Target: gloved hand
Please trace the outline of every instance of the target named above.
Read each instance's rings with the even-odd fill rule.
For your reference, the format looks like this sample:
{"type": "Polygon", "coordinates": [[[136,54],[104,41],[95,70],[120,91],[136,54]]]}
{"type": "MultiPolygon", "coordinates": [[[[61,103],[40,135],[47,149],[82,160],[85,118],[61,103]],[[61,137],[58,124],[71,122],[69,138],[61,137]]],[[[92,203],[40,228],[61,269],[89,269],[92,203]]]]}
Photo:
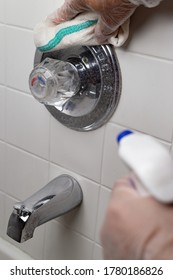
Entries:
{"type": "Polygon", "coordinates": [[[106,259],[124,259],[128,260],[135,259],[173,259],[173,225],[172,221],[173,213],[173,206],[160,203],[151,197],[140,197],[134,188],[134,184],[128,177],[119,181],[114,187],[101,233],[101,238],[103,247],[104,257],[106,259]]]}
{"type": "Polygon", "coordinates": [[[98,42],[103,43],[114,34],[114,33],[118,28],[120,26],[132,15],[135,10],[137,6],[131,3],[127,0],[66,0],[63,6],[57,10],[52,14],[48,16],[54,23],[58,24],[65,21],[72,19],[80,13],[84,12],[91,11],[95,12],[99,14],[99,20],[96,26],[95,33],[98,42]]]}

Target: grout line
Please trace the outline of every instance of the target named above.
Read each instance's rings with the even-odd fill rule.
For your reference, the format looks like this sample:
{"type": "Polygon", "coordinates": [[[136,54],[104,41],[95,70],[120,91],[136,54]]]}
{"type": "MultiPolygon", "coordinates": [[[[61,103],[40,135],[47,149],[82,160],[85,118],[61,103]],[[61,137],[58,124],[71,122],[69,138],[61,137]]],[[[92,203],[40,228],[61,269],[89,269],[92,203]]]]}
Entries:
{"type": "Polygon", "coordinates": [[[49,138],[48,142],[49,140],[48,156],[49,165],[48,174],[50,180],[50,172],[51,158],[51,137],[52,139],[51,130],[51,119],[52,117],[50,113],[49,116],[49,138]]]}
{"type": "MultiPolygon", "coordinates": [[[[94,231],[94,243],[96,239],[97,228],[98,224],[99,208],[99,204],[101,193],[102,176],[103,167],[104,157],[105,147],[106,131],[107,125],[104,125],[104,133],[103,137],[102,150],[101,162],[100,173],[100,185],[98,193],[97,209],[96,214],[96,221],[94,231]]],[[[93,245],[92,258],[94,257],[94,247],[93,245]]]]}
{"type": "Polygon", "coordinates": [[[3,144],[7,145],[5,144],[7,144],[5,140],[1,139],[0,138],[0,143],[3,144]]]}
{"type": "MultiPolygon", "coordinates": [[[[36,154],[34,154],[34,153],[24,149],[24,148],[17,146],[16,145],[4,140],[1,140],[0,138],[0,142],[1,142],[5,144],[10,147],[20,151],[37,158],[46,162],[50,165],[51,164],[53,164],[62,169],[63,169],[68,172],[68,171],[77,175],[98,185],[99,185],[99,182],[98,182],[93,179],[87,177],[79,173],[76,173],[78,172],[71,169],[65,167],[52,161],[49,161],[49,159],[46,159],[36,154]]],[[[50,166],[49,167],[50,169],[50,166]]]]}
{"type": "Polygon", "coordinates": [[[171,143],[173,146],[173,129],[172,127],[172,132],[171,143]]]}
{"type": "MultiPolygon", "coordinates": [[[[48,154],[48,183],[50,180],[50,163],[51,165],[50,160],[50,140],[51,136],[50,135],[51,129],[50,125],[51,127],[51,117],[49,114],[49,138],[48,142],[49,140],[48,147],[49,145],[48,154]]],[[[43,250],[42,259],[45,260],[46,258],[46,235],[47,227],[47,223],[45,223],[44,228],[43,244],[43,250]]]]}
{"type": "Polygon", "coordinates": [[[61,167],[59,168],[66,170],[64,171],[68,171],[77,175],[78,176],[79,176],[96,184],[99,185],[99,184],[100,183],[95,180],[85,176],[85,175],[78,173],[79,172],[69,168],[67,168],[64,166],[60,164],[55,163],[57,162],[50,161],[50,164],[56,165],[57,167],[61,167]]]}
{"type": "Polygon", "coordinates": [[[103,137],[102,150],[101,161],[100,174],[100,178],[99,179],[101,185],[102,182],[102,176],[103,164],[104,158],[105,144],[106,133],[106,129],[107,125],[104,125],[104,132],[103,137]]]}
{"type": "MultiPolygon", "coordinates": [[[[166,58],[162,56],[157,56],[152,54],[148,54],[143,52],[128,50],[129,49],[125,50],[126,53],[135,54],[139,56],[147,57],[149,58],[153,58],[157,60],[168,62],[169,62],[173,63],[173,58],[166,58]]],[[[32,32],[34,28],[34,26],[32,27],[28,27],[15,24],[6,23],[4,22],[0,22],[0,24],[4,25],[4,26],[12,28],[21,30],[28,31],[32,32]]]]}
{"type": "Polygon", "coordinates": [[[3,86],[8,89],[15,91],[22,94],[26,94],[32,97],[29,91],[22,90],[9,85],[4,84],[3,86]]]}
{"type": "Polygon", "coordinates": [[[31,31],[32,32],[34,27],[26,27],[15,24],[5,23],[3,24],[7,27],[13,28],[16,29],[18,29],[27,31],[31,31]]]}
{"type": "Polygon", "coordinates": [[[151,59],[155,58],[153,59],[163,62],[168,62],[172,64],[173,64],[173,59],[169,58],[171,59],[167,58],[161,57],[149,54],[142,53],[138,52],[129,51],[129,53],[134,54],[138,55],[136,56],[146,57],[151,59]]]}
{"type": "MultiPolygon", "coordinates": [[[[12,195],[6,191],[4,192],[5,198],[9,198],[11,200],[15,200],[13,201],[17,202],[22,200],[17,197],[12,195]]],[[[11,210],[13,210],[12,208],[11,210]]]]}
{"type": "MultiPolygon", "coordinates": [[[[125,54],[134,54],[134,55],[146,58],[158,60],[162,62],[168,62],[172,64],[173,62],[173,58],[166,58],[162,56],[158,56],[151,54],[149,54],[137,51],[127,50],[123,52],[127,53],[125,54]]],[[[119,53],[119,49],[117,52],[117,56],[119,53]]],[[[120,52],[122,51],[124,50],[120,50],[120,52]]]]}
{"type": "Polygon", "coordinates": [[[94,243],[94,240],[90,238],[86,235],[75,229],[74,229],[66,224],[64,223],[62,222],[64,221],[59,220],[58,222],[57,218],[55,219],[53,219],[52,222],[54,223],[58,223],[62,226],[69,230],[73,233],[83,237],[85,239],[90,242],[94,243]]]}
{"type": "MultiPolygon", "coordinates": [[[[149,132],[145,132],[138,129],[133,128],[130,126],[126,126],[122,124],[113,122],[114,121],[110,121],[109,124],[112,124],[123,128],[124,129],[130,129],[138,133],[145,134],[151,136],[160,141],[161,141],[166,144],[171,144],[173,140],[173,139],[167,140],[164,139],[157,136],[151,135],[151,133],[149,132]]],[[[172,137],[173,138],[173,134],[172,137]]]]}
{"type": "Polygon", "coordinates": [[[15,149],[20,151],[21,152],[25,153],[39,159],[44,161],[48,163],[49,163],[48,159],[42,157],[36,154],[34,154],[34,153],[24,149],[24,148],[17,146],[16,145],[11,143],[7,141],[1,141],[3,142],[8,146],[15,149]]]}

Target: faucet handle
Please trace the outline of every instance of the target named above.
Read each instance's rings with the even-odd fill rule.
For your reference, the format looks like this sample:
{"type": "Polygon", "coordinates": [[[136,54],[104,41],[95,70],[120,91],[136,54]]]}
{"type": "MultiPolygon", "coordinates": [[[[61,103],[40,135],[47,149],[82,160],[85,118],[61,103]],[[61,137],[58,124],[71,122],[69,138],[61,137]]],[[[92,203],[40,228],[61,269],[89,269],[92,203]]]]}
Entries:
{"type": "Polygon", "coordinates": [[[80,80],[77,69],[75,67],[72,63],[66,61],[66,62],[50,58],[46,58],[38,65],[34,68],[30,75],[29,79],[29,83],[30,89],[32,94],[38,101],[47,105],[57,105],[61,102],[73,96],[79,91],[80,87],[80,80]]]}

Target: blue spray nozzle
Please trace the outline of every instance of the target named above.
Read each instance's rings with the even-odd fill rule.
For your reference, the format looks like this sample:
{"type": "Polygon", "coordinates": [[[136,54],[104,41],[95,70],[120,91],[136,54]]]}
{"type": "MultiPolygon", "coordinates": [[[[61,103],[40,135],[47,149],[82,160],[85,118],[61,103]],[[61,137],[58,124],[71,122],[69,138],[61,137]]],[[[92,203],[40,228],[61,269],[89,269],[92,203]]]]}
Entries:
{"type": "Polygon", "coordinates": [[[131,134],[132,134],[134,133],[130,130],[126,130],[122,131],[117,137],[117,139],[118,145],[122,139],[127,136],[131,134]]]}

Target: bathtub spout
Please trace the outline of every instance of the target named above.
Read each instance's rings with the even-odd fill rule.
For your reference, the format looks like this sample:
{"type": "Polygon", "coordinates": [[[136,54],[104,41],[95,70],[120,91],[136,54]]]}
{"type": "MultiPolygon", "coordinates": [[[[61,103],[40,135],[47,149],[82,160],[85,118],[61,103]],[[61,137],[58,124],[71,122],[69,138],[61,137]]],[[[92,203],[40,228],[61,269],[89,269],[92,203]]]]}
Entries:
{"type": "Polygon", "coordinates": [[[14,209],[9,219],[7,230],[7,235],[16,241],[21,243],[33,237],[34,232],[35,228],[39,226],[70,211],[80,205],[83,197],[81,188],[77,181],[72,177],[68,175],[61,175],[50,182],[44,187],[40,190],[24,201],[18,203],[14,205],[14,209]]]}

